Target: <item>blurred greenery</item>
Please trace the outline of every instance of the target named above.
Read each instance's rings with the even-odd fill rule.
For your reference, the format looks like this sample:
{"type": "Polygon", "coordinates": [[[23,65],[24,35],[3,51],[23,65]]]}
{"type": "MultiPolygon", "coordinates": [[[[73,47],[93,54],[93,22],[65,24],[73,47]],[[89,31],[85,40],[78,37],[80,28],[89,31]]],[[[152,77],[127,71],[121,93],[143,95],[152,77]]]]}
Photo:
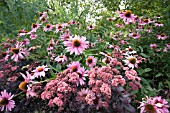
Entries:
{"type": "Polygon", "coordinates": [[[40,0],[0,0],[0,38],[7,36],[10,37],[16,36],[18,30],[23,29],[30,29],[32,23],[35,23],[38,17],[37,15],[39,11],[43,11],[47,9],[47,2],[44,0],[38,1],[40,0]]]}

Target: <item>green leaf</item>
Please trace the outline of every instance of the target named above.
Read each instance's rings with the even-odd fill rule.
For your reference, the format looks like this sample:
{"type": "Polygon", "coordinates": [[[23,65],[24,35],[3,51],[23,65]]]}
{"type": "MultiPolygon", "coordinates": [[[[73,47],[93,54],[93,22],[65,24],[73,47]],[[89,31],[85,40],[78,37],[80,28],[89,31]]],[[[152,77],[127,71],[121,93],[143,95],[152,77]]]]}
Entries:
{"type": "Polygon", "coordinates": [[[152,69],[150,68],[145,68],[144,70],[144,74],[145,73],[152,71],[152,69]]]}
{"type": "Polygon", "coordinates": [[[155,77],[159,77],[162,76],[162,73],[159,73],[155,75],[155,77]]]}
{"type": "Polygon", "coordinates": [[[137,46],[140,48],[141,53],[143,53],[143,48],[141,46],[137,46]]]}
{"type": "Polygon", "coordinates": [[[0,20],[0,24],[3,24],[3,22],[4,21],[0,20]]]}
{"type": "Polygon", "coordinates": [[[146,58],[150,57],[149,56],[143,53],[140,53],[140,55],[146,58]]]}

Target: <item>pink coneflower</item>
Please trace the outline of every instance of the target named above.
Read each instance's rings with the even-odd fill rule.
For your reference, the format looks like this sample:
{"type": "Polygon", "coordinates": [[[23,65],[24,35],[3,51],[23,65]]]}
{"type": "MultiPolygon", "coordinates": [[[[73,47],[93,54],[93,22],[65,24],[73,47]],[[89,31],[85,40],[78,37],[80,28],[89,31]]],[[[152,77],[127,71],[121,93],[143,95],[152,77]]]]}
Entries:
{"type": "Polygon", "coordinates": [[[51,24],[46,24],[46,25],[43,30],[44,31],[51,31],[53,29],[53,25],[51,24]]]}
{"type": "Polygon", "coordinates": [[[136,57],[135,57],[131,55],[129,56],[128,57],[127,55],[126,60],[122,60],[126,63],[124,64],[128,66],[128,67],[133,69],[134,67],[138,68],[138,64],[139,62],[136,57]]]}
{"type": "Polygon", "coordinates": [[[155,19],[159,19],[163,16],[159,15],[154,16],[155,19]]]}
{"type": "Polygon", "coordinates": [[[27,71],[26,70],[26,75],[25,75],[22,73],[20,73],[24,79],[26,81],[24,82],[30,83],[28,82],[32,82],[32,81],[35,77],[27,71]]]}
{"type": "Polygon", "coordinates": [[[33,91],[29,85],[27,85],[26,97],[29,98],[30,97],[34,97],[38,95],[33,91]]]}
{"type": "Polygon", "coordinates": [[[36,39],[37,35],[33,33],[31,33],[30,38],[32,39],[36,39]]]}
{"type": "Polygon", "coordinates": [[[131,33],[130,32],[129,36],[135,39],[136,39],[140,38],[140,34],[134,33],[135,32],[131,33]]]}
{"type": "Polygon", "coordinates": [[[78,97],[76,98],[79,102],[79,99],[81,101],[85,101],[85,99],[90,90],[88,88],[86,89],[82,88],[77,94],[78,94],[78,97]]]}
{"type": "Polygon", "coordinates": [[[45,71],[49,71],[47,70],[51,69],[46,66],[42,65],[42,66],[35,67],[37,68],[31,72],[34,72],[34,75],[37,79],[40,75],[41,78],[41,76],[45,77],[45,71]]]}
{"type": "Polygon", "coordinates": [[[120,38],[121,37],[117,34],[114,34],[113,37],[114,40],[119,40],[120,38]]]}
{"type": "Polygon", "coordinates": [[[68,69],[72,72],[77,72],[80,68],[80,63],[78,62],[72,62],[72,63],[68,65],[68,69]]]}
{"type": "Polygon", "coordinates": [[[120,18],[122,18],[125,24],[134,23],[135,21],[136,16],[133,14],[132,13],[130,10],[126,10],[128,11],[120,12],[119,13],[120,18]]]}
{"type": "Polygon", "coordinates": [[[150,48],[152,49],[156,49],[157,48],[157,44],[150,44],[150,48]]]}
{"type": "Polygon", "coordinates": [[[142,109],[140,111],[140,113],[148,113],[146,112],[151,113],[169,113],[168,108],[169,108],[168,103],[165,99],[163,99],[160,97],[147,97],[146,100],[142,101],[141,104],[138,108],[142,109]]]}
{"type": "Polygon", "coordinates": [[[162,34],[157,35],[157,39],[161,40],[165,40],[167,37],[164,33],[160,33],[162,34]]]}
{"type": "Polygon", "coordinates": [[[43,17],[45,18],[40,19],[42,20],[42,24],[43,23],[47,22],[47,18],[43,17]]]}
{"type": "Polygon", "coordinates": [[[30,43],[28,38],[24,39],[22,41],[24,45],[29,45],[30,43]]]}
{"type": "Polygon", "coordinates": [[[61,34],[61,40],[65,41],[73,37],[70,36],[70,31],[67,31],[69,32],[65,32],[62,36],[61,34]]]}
{"type": "Polygon", "coordinates": [[[66,26],[62,24],[56,24],[56,31],[54,32],[59,33],[57,32],[62,31],[62,29],[66,26]]]}
{"type": "Polygon", "coordinates": [[[94,26],[92,25],[90,25],[88,26],[87,27],[88,30],[93,30],[94,28],[94,26]]]}
{"type": "Polygon", "coordinates": [[[152,31],[151,27],[148,27],[146,30],[147,33],[151,33],[152,31]]]}
{"type": "MultiPolygon", "coordinates": [[[[79,68],[79,71],[78,69],[77,73],[79,76],[79,84],[82,85],[86,83],[83,81],[87,79],[84,77],[88,76],[86,73],[85,69],[83,68],[79,68]]],[[[78,84],[77,83],[77,85],[78,85],[78,84]]]]}
{"type": "Polygon", "coordinates": [[[28,85],[30,84],[26,81],[24,81],[19,84],[19,89],[25,92],[26,92],[26,96],[27,98],[36,96],[36,93],[32,90],[30,86],[32,85],[28,85]]]}
{"type": "Polygon", "coordinates": [[[68,25],[71,25],[76,23],[76,21],[72,20],[71,19],[68,23],[68,25]]]}
{"type": "Polygon", "coordinates": [[[11,50],[13,54],[14,55],[10,58],[12,59],[16,62],[20,59],[18,58],[22,59],[25,57],[23,56],[25,53],[21,47],[23,46],[23,44],[19,42],[17,43],[15,48],[11,48],[11,50]]]}
{"type": "Polygon", "coordinates": [[[40,26],[42,24],[37,24],[33,23],[31,27],[32,28],[31,32],[36,32],[36,31],[40,26]]]}
{"type": "Polygon", "coordinates": [[[112,21],[115,19],[113,18],[108,18],[105,20],[112,21]]]}
{"type": "Polygon", "coordinates": [[[58,40],[56,43],[53,38],[50,40],[50,42],[47,48],[48,51],[54,49],[54,45],[55,47],[58,43],[58,40]]]}
{"type": "Polygon", "coordinates": [[[156,27],[160,27],[165,25],[159,22],[157,22],[153,25],[156,27]]]}
{"type": "Polygon", "coordinates": [[[50,57],[50,61],[53,61],[56,56],[55,55],[52,51],[49,51],[48,53],[48,57],[46,55],[47,59],[49,57],[50,57]]]}
{"type": "Polygon", "coordinates": [[[64,41],[64,46],[67,46],[67,48],[66,48],[69,53],[70,51],[70,54],[76,53],[74,54],[79,55],[87,48],[88,48],[88,43],[90,42],[86,41],[86,37],[82,36],[83,37],[77,36],[73,37],[75,38],[71,38],[67,41],[64,41]]]}
{"type": "Polygon", "coordinates": [[[7,52],[1,52],[2,58],[3,59],[6,61],[7,61],[9,57],[8,52],[9,54],[9,50],[5,51],[7,52]]]}
{"type": "Polygon", "coordinates": [[[47,18],[47,12],[39,12],[40,18],[38,19],[43,20],[45,18],[47,18]]]}
{"type": "Polygon", "coordinates": [[[169,113],[168,108],[169,108],[168,103],[164,98],[163,100],[161,96],[157,96],[153,98],[153,103],[157,110],[158,111],[161,113],[169,113]]]}
{"type": "Polygon", "coordinates": [[[116,27],[120,28],[124,28],[124,25],[122,24],[115,24],[116,27]]]}
{"type": "Polygon", "coordinates": [[[26,71],[27,76],[23,75],[25,74],[20,73],[24,79],[24,81],[19,84],[19,89],[25,92],[26,92],[26,96],[27,98],[36,96],[36,93],[31,89],[31,85],[29,85],[29,83],[33,83],[33,81],[31,81],[35,78],[32,74],[28,74],[30,73],[26,71]]]}
{"type": "Polygon", "coordinates": [[[135,54],[136,52],[130,45],[129,47],[125,49],[128,55],[129,54],[135,54]]]}
{"type": "Polygon", "coordinates": [[[111,60],[110,58],[104,57],[106,58],[102,59],[102,62],[106,64],[109,64],[111,60]]]}
{"type": "Polygon", "coordinates": [[[86,60],[86,65],[92,68],[92,67],[96,65],[96,60],[97,62],[96,58],[93,57],[95,56],[89,56],[86,60]]]}
{"type": "Polygon", "coordinates": [[[138,25],[136,28],[136,31],[142,31],[143,30],[143,26],[142,25],[138,25]]]}
{"type": "Polygon", "coordinates": [[[65,63],[67,61],[67,57],[65,55],[61,55],[57,57],[56,56],[55,61],[57,61],[57,62],[62,64],[65,63]]]}
{"type": "Polygon", "coordinates": [[[141,19],[139,16],[136,16],[135,21],[139,23],[141,23],[142,20],[141,19]]]}
{"type": "Polygon", "coordinates": [[[12,99],[14,95],[11,95],[11,93],[9,93],[5,90],[1,92],[0,99],[0,107],[2,112],[5,108],[6,106],[6,111],[10,110],[8,111],[10,111],[14,108],[15,104],[14,100],[12,100],[12,99]]]}
{"type": "Polygon", "coordinates": [[[167,48],[170,49],[170,42],[166,44],[167,48]]]}
{"type": "Polygon", "coordinates": [[[168,48],[166,46],[163,50],[163,52],[168,52],[168,48]]]}
{"type": "Polygon", "coordinates": [[[147,24],[151,23],[150,19],[146,18],[145,19],[144,18],[140,24],[141,25],[149,25],[147,24]]]}
{"type": "Polygon", "coordinates": [[[19,37],[22,36],[27,35],[28,31],[27,31],[23,29],[18,31],[18,35],[19,37]]]}

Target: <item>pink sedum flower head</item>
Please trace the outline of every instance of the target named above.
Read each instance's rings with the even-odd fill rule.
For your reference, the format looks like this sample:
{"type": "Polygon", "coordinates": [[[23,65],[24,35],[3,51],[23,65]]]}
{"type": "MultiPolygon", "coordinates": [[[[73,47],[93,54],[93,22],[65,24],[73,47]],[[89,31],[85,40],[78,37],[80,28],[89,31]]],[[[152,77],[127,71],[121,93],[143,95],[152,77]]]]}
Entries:
{"type": "Polygon", "coordinates": [[[58,97],[56,97],[53,99],[53,103],[54,103],[58,106],[63,106],[64,102],[58,97]]]}
{"type": "Polygon", "coordinates": [[[57,62],[62,64],[65,63],[67,61],[67,57],[65,55],[61,55],[57,57],[56,56],[55,61],[57,61],[57,62]]]}
{"type": "Polygon", "coordinates": [[[157,35],[157,39],[161,40],[165,40],[167,37],[164,33],[160,33],[162,34],[157,35]]]}
{"type": "Polygon", "coordinates": [[[126,10],[128,11],[119,12],[120,19],[121,17],[126,25],[127,24],[134,23],[135,21],[136,16],[133,14],[132,13],[130,10],[126,10]]]}
{"type": "Polygon", "coordinates": [[[86,60],[86,65],[92,68],[92,67],[96,65],[96,60],[97,62],[96,58],[93,57],[95,56],[89,56],[86,60]]]}
{"type": "Polygon", "coordinates": [[[133,68],[132,69],[136,67],[137,68],[138,68],[138,64],[139,62],[136,57],[135,57],[131,55],[129,56],[128,57],[127,55],[126,60],[122,60],[125,62],[125,66],[126,64],[129,68],[133,68]]]}
{"type": "Polygon", "coordinates": [[[36,69],[31,72],[34,72],[34,77],[37,78],[40,76],[41,78],[41,76],[45,77],[45,71],[47,71],[51,68],[46,68],[48,67],[43,65],[41,66],[36,67],[36,69]]]}
{"type": "Polygon", "coordinates": [[[72,72],[77,72],[80,68],[80,63],[78,62],[72,62],[72,63],[68,65],[68,69],[72,72]]]}
{"type": "Polygon", "coordinates": [[[11,48],[11,50],[13,54],[14,55],[10,58],[12,59],[16,62],[18,62],[19,59],[23,59],[26,52],[22,50],[24,49],[22,47],[23,45],[24,44],[19,42],[17,43],[15,48],[11,48]],[[24,55],[23,56],[23,54],[24,54],[24,55]]]}
{"type": "Polygon", "coordinates": [[[140,34],[134,33],[130,33],[129,36],[135,39],[136,39],[140,38],[140,34]]]}
{"type": "Polygon", "coordinates": [[[15,104],[14,100],[12,100],[12,99],[14,95],[11,95],[11,93],[9,93],[5,90],[1,92],[0,99],[0,105],[1,111],[4,111],[6,107],[6,111],[10,111],[14,108],[15,104]]]}
{"type": "Polygon", "coordinates": [[[89,43],[90,42],[86,41],[86,37],[75,36],[74,38],[70,38],[68,41],[64,41],[64,46],[67,46],[67,48],[66,48],[69,53],[70,51],[70,54],[76,53],[74,54],[79,55],[82,53],[83,53],[83,52],[87,47],[88,49],[88,45],[89,43]]]}

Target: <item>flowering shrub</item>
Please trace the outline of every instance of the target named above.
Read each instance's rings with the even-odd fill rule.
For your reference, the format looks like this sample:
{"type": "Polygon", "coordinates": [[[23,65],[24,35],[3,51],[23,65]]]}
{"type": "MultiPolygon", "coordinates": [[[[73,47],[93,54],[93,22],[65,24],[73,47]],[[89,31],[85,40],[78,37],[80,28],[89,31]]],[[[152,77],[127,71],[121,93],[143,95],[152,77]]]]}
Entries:
{"type": "Polygon", "coordinates": [[[142,76],[151,71],[151,68],[142,69],[149,62],[154,61],[145,53],[145,47],[138,46],[146,43],[149,48],[149,55],[155,56],[164,51],[163,55],[169,52],[169,43],[166,43],[164,48],[158,48],[157,41],[163,43],[169,37],[162,33],[156,34],[154,41],[146,37],[152,35],[152,29],[153,30],[164,25],[147,17],[138,17],[129,10],[124,11],[117,11],[116,15],[118,19],[110,18],[106,19],[106,25],[102,26],[84,25],[78,20],[71,20],[65,23],[55,23],[48,21],[49,17],[47,12],[40,13],[40,17],[37,23],[32,24],[29,31],[23,29],[18,32],[17,38],[9,39],[2,43],[3,49],[1,56],[0,80],[3,84],[0,88],[2,91],[0,98],[0,103],[1,111],[11,111],[13,108],[15,112],[22,112],[19,108],[20,104],[16,103],[25,98],[28,100],[32,98],[36,98],[46,103],[48,103],[49,111],[61,113],[61,112],[68,113],[76,112],[81,113],[102,113],[100,112],[109,113],[136,113],[140,107],[141,113],[149,112],[152,113],[168,113],[168,102],[160,97],[151,97],[146,101],[141,102],[140,106],[137,99],[141,99],[140,97],[148,94],[142,86],[146,84],[150,91],[152,89],[148,82],[142,76]],[[7,94],[6,90],[11,92],[15,95],[7,94]],[[148,42],[152,42],[149,45],[148,42]],[[136,98],[139,94],[140,96],[136,98]]]}

